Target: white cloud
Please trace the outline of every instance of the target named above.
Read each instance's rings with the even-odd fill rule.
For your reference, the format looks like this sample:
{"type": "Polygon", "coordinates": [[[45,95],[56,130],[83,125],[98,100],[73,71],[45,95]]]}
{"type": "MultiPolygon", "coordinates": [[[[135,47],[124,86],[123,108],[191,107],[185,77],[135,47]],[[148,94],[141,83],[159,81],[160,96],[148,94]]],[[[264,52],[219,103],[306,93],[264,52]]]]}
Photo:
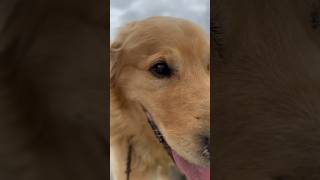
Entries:
{"type": "Polygon", "coordinates": [[[142,19],[152,16],[172,16],[189,19],[196,23],[200,25],[209,32],[210,0],[159,0],[155,1],[151,0],[110,0],[110,35],[113,39],[118,28],[124,24],[130,21],[142,19]]]}

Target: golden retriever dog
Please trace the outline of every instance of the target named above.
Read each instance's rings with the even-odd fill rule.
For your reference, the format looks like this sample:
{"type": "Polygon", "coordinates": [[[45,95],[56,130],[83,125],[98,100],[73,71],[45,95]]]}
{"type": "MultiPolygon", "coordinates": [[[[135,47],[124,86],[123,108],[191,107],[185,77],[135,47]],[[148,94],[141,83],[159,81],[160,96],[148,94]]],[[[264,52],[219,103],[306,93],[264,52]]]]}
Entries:
{"type": "Polygon", "coordinates": [[[121,28],[115,40],[111,43],[110,54],[110,72],[111,120],[110,134],[111,154],[113,165],[113,173],[116,180],[138,180],[169,179],[169,169],[172,163],[190,180],[210,180],[210,153],[209,149],[210,133],[210,48],[209,37],[201,28],[189,21],[171,17],[152,17],[144,20],[130,23],[121,28]]]}

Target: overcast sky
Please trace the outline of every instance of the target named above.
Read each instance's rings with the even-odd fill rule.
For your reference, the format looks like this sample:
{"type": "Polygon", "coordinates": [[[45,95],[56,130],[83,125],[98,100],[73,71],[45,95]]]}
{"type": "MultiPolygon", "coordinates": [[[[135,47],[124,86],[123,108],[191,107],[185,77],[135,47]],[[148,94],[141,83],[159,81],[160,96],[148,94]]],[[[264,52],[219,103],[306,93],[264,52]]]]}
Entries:
{"type": "Polygon", "coordinates": [[[210,0],[110,0],[110,36],[112,40],[115,35],[118,28],[129,21],[143,19],[150,16],[171,16],[184,18],[189,19],[196,23],[200,25],[209,32],[210,12],[210,8],[209,6],[210,0]]]}

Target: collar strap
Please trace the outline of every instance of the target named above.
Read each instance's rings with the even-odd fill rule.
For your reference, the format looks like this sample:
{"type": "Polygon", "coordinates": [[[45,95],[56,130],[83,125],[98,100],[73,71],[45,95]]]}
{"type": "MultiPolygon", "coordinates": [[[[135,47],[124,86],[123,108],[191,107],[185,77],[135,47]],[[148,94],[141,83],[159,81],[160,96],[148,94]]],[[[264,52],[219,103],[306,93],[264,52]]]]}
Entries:
{"type": "Polygon", "coordinates": [[[164,138],[160,131],[158,127],[153,120],[153,119],[151,115],[144,107],[143,105],[142,108],[144,111],[146,115],[147,119],[148,122],[150,126],[153,131],[155,136],[158,140],[164,147],[171,159],[174,160],[172,154],[171,149],[164,138]]]}

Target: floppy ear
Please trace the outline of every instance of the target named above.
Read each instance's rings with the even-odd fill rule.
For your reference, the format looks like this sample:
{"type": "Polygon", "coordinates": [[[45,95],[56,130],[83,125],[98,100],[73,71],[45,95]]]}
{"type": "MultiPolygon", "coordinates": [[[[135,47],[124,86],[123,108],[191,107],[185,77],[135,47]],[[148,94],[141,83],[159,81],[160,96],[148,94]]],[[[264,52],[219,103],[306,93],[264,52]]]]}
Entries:
{"type": "Polygon", "coordinates": [[[113,42],[110,46],[110,86],[113,87],[114,85],[117,72],[117,67],[116,63],[118,62],[120,51],[121,53],[121,48],[116,48],[116,44],[114,43],[113,42]]]}
{"type": "Polygon", "coordinates": [[[126,46],[127,42],[130,41],[130,36],[134,30],[136,26],[137,22],[131,22],[120,29],[115,40],[111,43],[110,48],[110,86],[111,88],[115,86],[116,82],[115,82],[120,72],[121,61],[121,54],[123,50],[126,46]]]}

